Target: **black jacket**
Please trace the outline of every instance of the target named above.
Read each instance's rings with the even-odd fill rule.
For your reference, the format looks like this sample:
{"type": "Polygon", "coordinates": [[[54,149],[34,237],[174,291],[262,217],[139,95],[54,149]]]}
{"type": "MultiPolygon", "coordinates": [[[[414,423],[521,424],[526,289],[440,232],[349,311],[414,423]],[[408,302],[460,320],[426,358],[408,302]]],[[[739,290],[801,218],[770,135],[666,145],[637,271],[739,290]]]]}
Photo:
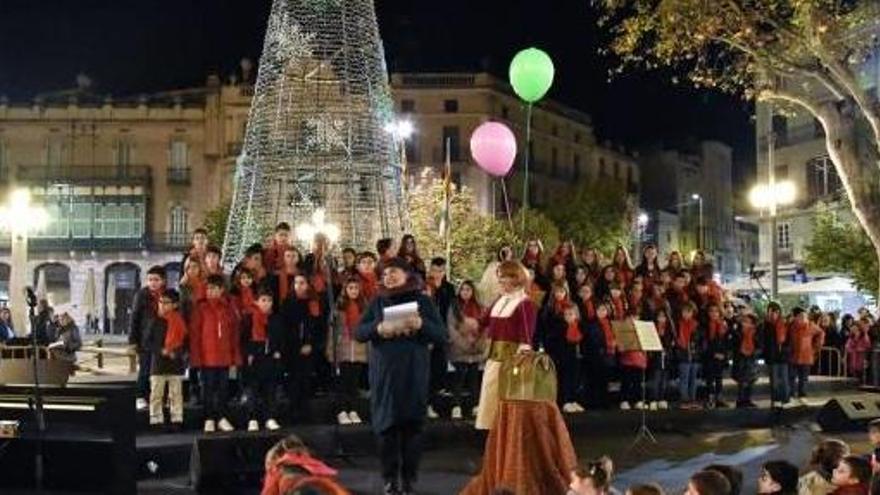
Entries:
{"type": "Polygon", "coordinates": [[[282,336],[278,340],[278,348],[282,354],[282,358],[288,366],[294,365],[295,361],[300,358],[300,352],[303,346],[308,345],[314,347],[311,356],[317,355],[315,350],[321,346],[321,317],[320,313],[316,316],[311,313],[309,306],[310,300],[300,300],[295,297],[290,297],[282,304],[280,312],[281,322],[285,330],[278,333],[282,336]]]}
{"type": "Polygon", "coordinates": [[[151,319],[145,333],[145,338],[148,345],[148,350],[152,354],[150,375],[183,375],[185,370],[185,365],[183,357],[185,348],[183,344],[182,346],[173,352],[171,356],[164,356],[162,353],[164,347],[167,330],[167,321],[163,318],[158,317],[151,319]]]}
{"type": "Polygon", "coordinates": [[[156,301],[153,301],[148,288],[143,286],[135,295],[132,305],[132,310],[130,320],[128,343],[137,347],[138,352],[144,352],[149,351],[150,345],[146,335],[146,330],[153,320],[158,319],[157,312],[156,301]]]}

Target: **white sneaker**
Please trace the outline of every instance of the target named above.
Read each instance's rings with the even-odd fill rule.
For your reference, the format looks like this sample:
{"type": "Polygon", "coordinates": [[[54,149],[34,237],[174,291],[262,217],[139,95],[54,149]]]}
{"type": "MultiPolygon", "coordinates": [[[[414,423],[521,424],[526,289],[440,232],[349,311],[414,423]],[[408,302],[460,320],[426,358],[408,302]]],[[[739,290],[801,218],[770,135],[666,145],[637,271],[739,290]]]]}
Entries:
{"type": "Polygon", "coordinates": [[[231,432],[235,429],[231,423],[225,418],[220,418],[222,419],[218,422],[218,426],[221,431],[226,432],[231,432]]]}
{"type": "Polygon", "coordinates": [[[479,410],[479,408],[480,407],[476,406],[472,408],[471,415],[472,418],[476,418],[478,416],[479,410]]]}
{"type": "Polygon", "coordinates": [[[798,402],[802,405],[809,405],[809,403],[806,397],[800,397],[799,399],[798,397],[798,402]]]}
{"type": "Polygon", "coordinates": [[[624,401],[620,403],[620,409],[623,410],[630,410],[631,408],[629,402],[625,401],[624,401]]]}
{"type": "Polygon", "coordinates": [[[635,404],[635,409],[639,410],[643,410],[646,409],[646,406],[644,402],[642,401],[640,401],[635,404]]]}
{"type": "Polygon", "coordinates": [[[202,430],[206,433],[214,433],[216,430],[216,424],[214,420],[206,420],[204,424],[204,429],[202,430]]]}
{"type": "Polygon", "coordinates": [[[451,419],[456,420],[461,420],[462,418],[462,410],[460,406],[454,406],[452,410],[451,415],[451,419]]]}
{"type": "Polygon", "coordinates": [[[254,432],[259,431],[259,423],[255,420],[250,420],[248,423],[247,427],[247,431],[250,432],[254,432]]]}
{"type": "Polygon", "coordinates": [[[359,415],[356,411],[351,411],[347,414],[351,422],[351,424],[361,424],[362,420],[359,415]]]}
{"type": "Polygon", "coordinates": [[[145,410],[148,408],[148,404],[146,400],[143,398],[137,398],[136,401],[136,410],[140,411],[145,410]]]}
{"type": "Polygon", "coordinates": [[[430,419],[437,419],[440,417],[439,416],[432,406],[429,405],[427,411],[427,417],[430,419]]]}
{"type": "Polygon", "coordinates": [[[576,413],[582,413],[586,411],[584,407],[582,407],[579,403],[576,402],[572,403],[576,413]]]}
{"type": "Polygon", "coordinates": [[[343,411],[343,412],[338,413],[337,418],[338,424],[341,425],[348,425],[352,424],[352,422],[348,414],[348,413],[343,411]]]}
{"type": "Polygon", "coordinates": [[[649,410],[654,411],[658,410],[658,404],[656,401],[652,401],[649,405],[649,410]]]}
{"type": "Polygon", "coordinates": [[[668,402],[664,400],[657,402],[657,404],[659,409],[663,410],[667,410],[669,407],[668,402]]]}
{"type": "Polygon", "coordinates": [[[274,419],[268,419],[265,423],[265,428],[270,431],[276,431],[280,429],[281,428],[278,422],[274,419]]]}

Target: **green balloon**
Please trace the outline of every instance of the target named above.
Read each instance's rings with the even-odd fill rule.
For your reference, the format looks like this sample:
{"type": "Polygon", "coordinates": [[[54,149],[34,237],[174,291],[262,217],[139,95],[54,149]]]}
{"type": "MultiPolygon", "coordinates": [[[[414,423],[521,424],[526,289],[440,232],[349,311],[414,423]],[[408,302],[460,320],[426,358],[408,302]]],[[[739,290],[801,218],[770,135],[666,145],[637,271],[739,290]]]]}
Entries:
{"type": "Polygon", "coordinates": [[[517,53],[510,64],[509,73],[509,80],[517,95],[526,102],[533,103],[539,100],[545,95],[552,85],[555,71],[553,63],[548,54],[538,48],[528,48],[517,53]]]}

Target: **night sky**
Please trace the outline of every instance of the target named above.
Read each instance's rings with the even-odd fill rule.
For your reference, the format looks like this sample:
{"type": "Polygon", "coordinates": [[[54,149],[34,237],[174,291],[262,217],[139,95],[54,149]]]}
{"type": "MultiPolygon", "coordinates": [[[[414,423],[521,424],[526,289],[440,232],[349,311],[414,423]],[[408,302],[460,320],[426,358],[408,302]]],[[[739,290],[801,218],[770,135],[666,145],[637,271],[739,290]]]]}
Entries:
{"type": "MultiPolygon", "coordinates": [[[[674,145],[696,138],[720,139],[735,146],[738,180],[748,173],[753,159],[754,135],[750,119],[751,107],[737,98],[671,85],[669,73],[629,74],[608,84],[606,72],[611,61],[596,54],[603,41],[587,0],[377,0],[377,10],[390,70],[476,70],[484,68],[505,78],[509,61],[518,49],[533,45],[546,50],[554,60],[558,75],[550,96],[592,115],[599,138],[636,146],[661,140],[674,145]]],[[[96,91],[120,96],[203,84],[208,73],[230,74],[243,56],[258,60],[271,0],[1,0],[0,5],[0,92],[15,100],[28,99],[40,92],[71,88],[76,74],[83,71],[93,79],[96,91]]]]}

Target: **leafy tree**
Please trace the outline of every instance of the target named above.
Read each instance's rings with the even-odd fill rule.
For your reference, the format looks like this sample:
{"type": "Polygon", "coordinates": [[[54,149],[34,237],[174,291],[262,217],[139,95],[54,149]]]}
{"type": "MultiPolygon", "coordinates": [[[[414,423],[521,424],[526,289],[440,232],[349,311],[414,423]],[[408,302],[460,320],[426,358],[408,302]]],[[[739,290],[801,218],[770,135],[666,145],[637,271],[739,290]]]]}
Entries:
{"type": "MultiPolygon", "coordinates": [[[[616,246],[621,244],[625,246],[629,245],[631,238],[632,217],[634,206],[623,185],[612,184],[605,182],[592,181],[583,183],[550,204],[547,215],[559,226],[562,239],[573,241],[576,246],[584,247],[588,246],[610,254],[616,246]]],[[[555,245],[548,245],[549,250],[555,245]]]]}
{"type": "Polygon", "coordinates": [[[852,221],[850,215],[838,208],[823,205],[818,210],[813,222],[813,237],[810,244],[806,247],[807,253],[806,263],[809,269],[850,274],[859,289],[878,293],[878,283],[877,274],[880,269],[877,254],[868,237],[860,226],[852,221]]]}
{"type": "Polygon", "coordinates": [[[635,67],[674,67],[685,73],[695,86],[740,93],[745,97],[782,104],[789,110],[805,111],[818,121],[825,133],[827,151],[842,181],[855,217],[864,229],[876,253],[880,251],[880,202],[877,190],[880,146],[880,103],[860,78],[869,57],[877,55],[877,40],[880,27],[880,1],[868,0],[600,0],[601,24],[612,34],[611,52],[621,61],[615,72],[635,67]]]}
{"type": "MultiPolygon", "coordinates": [[[[486,266],[503,246],[513,246],[518,252],[524,241],[511,230],[506,220],[497,219],[490,215],[480,213],[474,194],[469,188],[452,186],[451,190],[450,205],[451,277],[457,279],[467,279],[478,280],[486,266]]],[[[446,245],[440,231],[444,204],[444,182],[429,170],[424,173],[419,182],[409,193],[408,199],[411,230],[418,240],[422,257],[446,256],[446,245]]],[[[538,212],[530,212],[527,217],[527,231],[546,239],[558,239],[558,232],[550,220],[538,212]]]]}
{"type": "Polygon", "coordinates": [[[203,224],[208,234],[209,243],[213,245],[219,246],[223,245],[229,213],[231,205],[230,201],[224,201],[205,213],[205,218],[203,224]]]}
{"type": "Polygon", "coordinates": [[[559,229],[552,219],[542,212],[534,209],[529,208],[514,215],[514,225],[517,231],[518,247],[516,251],[517,255],[522,255],[525,244],[528,240],[535,239],[540,240],[547,249],[552,249],[561,243],[561,237],[559,229]],[[525,231],[521,231],[522,214],[525,214],[525,231]]]}

